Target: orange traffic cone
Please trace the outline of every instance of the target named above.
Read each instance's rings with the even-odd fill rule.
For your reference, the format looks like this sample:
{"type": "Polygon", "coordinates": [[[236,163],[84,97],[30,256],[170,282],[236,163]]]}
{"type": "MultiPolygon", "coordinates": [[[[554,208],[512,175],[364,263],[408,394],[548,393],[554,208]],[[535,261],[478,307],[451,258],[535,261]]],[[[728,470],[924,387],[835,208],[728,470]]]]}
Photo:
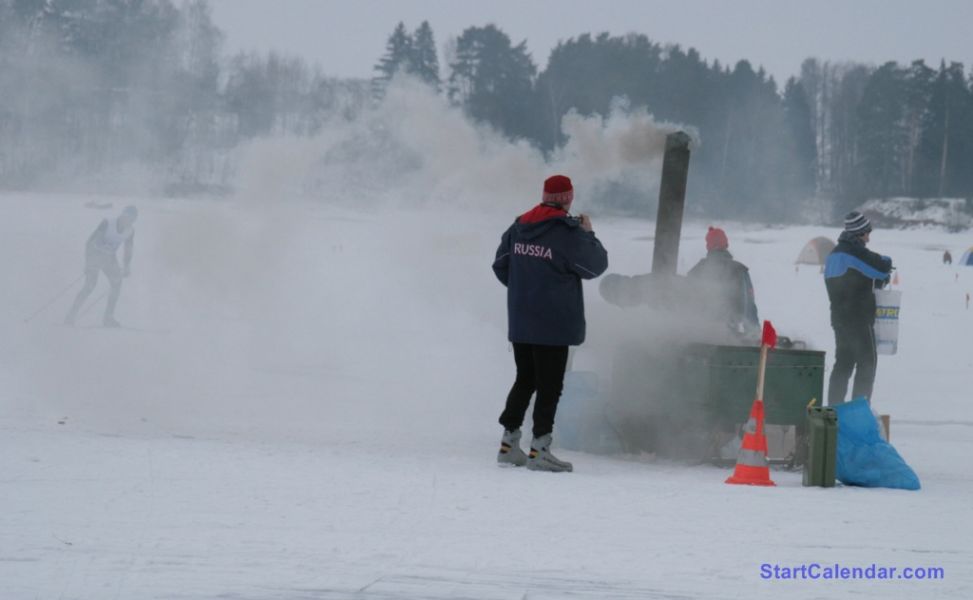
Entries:
{"type": "Polygon", "coordinates": [[[896,271],[893,277],[892,281],[892,285],[899,285],[899,276],[897,271],[896,271]]]}
{"type": "Polygon", "coordinates": [[[755,401],[752,405],[749,418],[744,428],[744,434],[735,469],[734,474],[725,481],[729,484],[741,484],[771,486],[776,485],[770,478],[767,454],[767,441],[764,429],[764,417],[763,394],[768,354],[769,349],[776,347],[777,337],[776,332],[769,321],[764,321],[761,344],[761,353],[758,371],[758,378],[755,401]]]}
{"type": "Polygon", "coordinates": [[[725,481],[729,484],[741,484],[771,486],[776,484],[770,479],[769,466],[767,456],[767,441],[764,429],[764,412],[763,401],[757,398],[752,405],[749,418],[744,428],[744,434],[735,469],[734,474],[725,481]]]}

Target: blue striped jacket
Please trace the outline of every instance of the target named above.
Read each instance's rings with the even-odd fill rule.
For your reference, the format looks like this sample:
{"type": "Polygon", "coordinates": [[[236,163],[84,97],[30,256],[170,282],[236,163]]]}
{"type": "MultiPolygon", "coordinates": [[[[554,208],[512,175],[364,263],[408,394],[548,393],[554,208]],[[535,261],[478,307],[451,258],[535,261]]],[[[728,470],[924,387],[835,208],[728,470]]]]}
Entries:
{"type": "Polygon", "coordinates": [[[836,327],[874,324],[876,308],[874,289],[880,289],[888,282],[892,268],[892,258],[868,250],[860,237],[841,235],[837,245],[826,260],[824,276],[831,307],[831,325],[836,327]]]}

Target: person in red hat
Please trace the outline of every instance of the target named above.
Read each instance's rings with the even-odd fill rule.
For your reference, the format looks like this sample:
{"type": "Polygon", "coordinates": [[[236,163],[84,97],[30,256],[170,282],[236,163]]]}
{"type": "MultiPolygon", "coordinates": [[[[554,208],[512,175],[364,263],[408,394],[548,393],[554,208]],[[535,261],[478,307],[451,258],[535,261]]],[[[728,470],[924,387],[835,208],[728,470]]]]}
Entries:
{"type": "Polygon", "coordinates": [[[735,336],[750,339],[759,339],[760,325],[752,282],[747,267],[734,259],[728,250],[729,244],[728,237],[723,229],[710,226],[705,237],[707,255],[688,272],[687,277],[695,282],[704,311],[709,319],[725,325],[735,336]]]}
{"type": "Polygon", "coordinates": [[[504,429],[497,461],[504,465],[526,466],[530,469],[560,472],[573,470],[571,463],[557,459],[550,450],[555,413],[562,389],[569,346],[582,344],[585,337],[585,325],[582,280],[596,278],[607,269],[607,252],[594,234],[590,219],[583,214],[576,218],[569,214],[574,195],[571,179],[562,175],[555,175],[545,180],[541,203],[518,217],[503,235],[493,263],[493,271],[502,284],[507,286],[508,338],[513,345],[517,374],[499,421],[504,429]],[[536,393],[533,417],[533,436],[528,457],[520,447],[521,427],[532,396],[536,393]]]}

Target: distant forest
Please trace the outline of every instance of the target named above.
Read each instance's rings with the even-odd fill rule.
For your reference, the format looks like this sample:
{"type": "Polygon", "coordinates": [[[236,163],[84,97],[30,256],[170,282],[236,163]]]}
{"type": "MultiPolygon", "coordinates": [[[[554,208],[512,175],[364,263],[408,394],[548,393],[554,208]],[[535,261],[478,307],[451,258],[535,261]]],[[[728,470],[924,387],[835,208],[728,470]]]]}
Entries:
{"type": "MultiPolygon", "coordinates": [[[[527,50],[527,40],[515,42],[497,26],[469,27],[438,52],[435,34],[426,21],[411,30],[401,23],[390,33],[386,47],[377,49],[373,80],[343,80],[330,77],[303,59],[274,53],[223,55],[224,34],[214,24],[206,0],[192,0],[178,5],[170,0],[0,0],[0,188],[27,188],[135,163],[162,171],[172,193],[215,189],[228,183],[232,150],[251,138],[279,135],[313,135],[334,118],[350,118],[380,100],[390,79],[401,71],[418,77],[479,123],[489,125],[512,140],[525,140],[548,154],[563,144],[560,121],[567,112],[607,116],[616,106],[644,107],[658,119],[693,127],[701,140],[690,170],[690,192],[701,212],[711,217],[749,217],[765,222],[800,220],[812,212],[828,220],[867,199],[899,196],[964,198],[973,207],[973,75],[959,62],[869,65],[808,60],[782,85],[744,59],[731,66],[705,59],[695,49],[657,43],[642,35],[580,34],[557,45],[541,70],[527,50]]],[[[639,212],[637,202],[621,188],[611,206],[621,212],[639,212]]]]}

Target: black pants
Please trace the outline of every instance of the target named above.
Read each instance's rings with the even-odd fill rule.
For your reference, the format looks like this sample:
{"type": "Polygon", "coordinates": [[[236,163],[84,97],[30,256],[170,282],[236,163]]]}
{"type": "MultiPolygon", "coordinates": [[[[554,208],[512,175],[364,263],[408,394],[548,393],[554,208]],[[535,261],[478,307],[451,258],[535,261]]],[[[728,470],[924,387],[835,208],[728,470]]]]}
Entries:
{"type": "Polygon", "coordinates": [[[514,343],[514,354],[517,370],[516,379],[508,395],[505,408],[499,419],[500,424],[510,431],[518,429],[522,426],[532,395],[537,391],[533,414],[533,437],[539,437],[552,433],[557,406],[562,389],[568,354],[568,346],[550,346],[514,343]]]}
{"type": "Polygon", "coordinates": [[[852,389],[852,398],[863,396],[871,399],[877,364],[877,355],[873,324],[857,324],[855,325],[833,325],[836,340],[835,363],[830,378],[828,394],[828,405],[834,405],[844,402],[849,380],[854,370],[854,381],[852,389]]]}

